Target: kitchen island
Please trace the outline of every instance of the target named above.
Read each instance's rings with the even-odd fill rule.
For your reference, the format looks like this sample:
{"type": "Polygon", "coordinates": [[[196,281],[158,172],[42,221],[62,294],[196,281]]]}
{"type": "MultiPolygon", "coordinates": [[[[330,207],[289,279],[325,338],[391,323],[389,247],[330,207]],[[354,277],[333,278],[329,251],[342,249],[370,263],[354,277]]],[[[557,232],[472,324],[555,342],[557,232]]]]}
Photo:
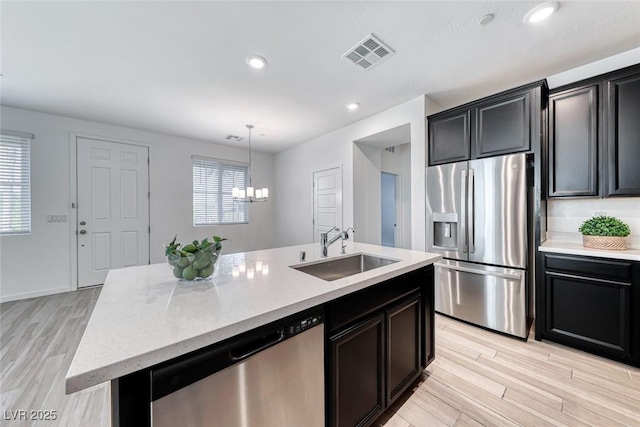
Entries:
{"type": "MultiPolygon", "coordinates": [[[[364,253],[391,259],[398,262],[332,281],[326,281],[290,267],[302,264],[312,264],[322,259],[319,245],[304,245],[226,255],[219,259],[213,281],[187,285],[177,283],[167,263],[118,269],[110,272],[66,376],[66,392],[72,393],[106,381],[113,381],[114,406],[122,405],[117,396],[122,392],[122,385],[118,380],[231,338],[284,318],[327,303],[425,267],[440,259],[441,255],[358,243],[347,243],[346,254],[364,253]],[[300,252],[306,252],[306,261],[300,262],[300,252]]],[[[338,245],[330,248],[329,257],[341,257],[338,245]]],[[[115,407],[115,413],[124,409],[115,407]]]]}

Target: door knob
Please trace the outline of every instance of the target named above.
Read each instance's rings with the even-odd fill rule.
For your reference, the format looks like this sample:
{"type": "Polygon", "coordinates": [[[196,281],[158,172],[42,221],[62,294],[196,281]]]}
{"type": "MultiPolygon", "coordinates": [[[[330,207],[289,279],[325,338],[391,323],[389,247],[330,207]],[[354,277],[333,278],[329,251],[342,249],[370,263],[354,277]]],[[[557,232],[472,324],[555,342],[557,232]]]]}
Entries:
{"type": "Polygon", "coordinates": [[[86,225],[86,222],[85,221],[81,221],[80,224],[82,226],[86,225]]]}
{"type": "Polygon", "coordinates": [[[79,233],[82,234],[86,234],[87,233],[86,230],[80,230],[79,233]]]}

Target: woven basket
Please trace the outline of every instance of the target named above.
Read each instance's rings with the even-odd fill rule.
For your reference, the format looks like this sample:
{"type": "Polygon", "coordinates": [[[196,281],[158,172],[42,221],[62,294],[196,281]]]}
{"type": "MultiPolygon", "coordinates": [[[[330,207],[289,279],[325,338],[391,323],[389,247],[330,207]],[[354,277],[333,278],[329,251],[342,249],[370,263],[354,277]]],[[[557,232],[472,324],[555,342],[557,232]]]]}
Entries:
{"type": "Polygon", "coordinates": [[[627,241],[625,237],[596,236],[588,235],[583,235],[583,246],[589,248],[611,250],[627,250],[627,241]]]}

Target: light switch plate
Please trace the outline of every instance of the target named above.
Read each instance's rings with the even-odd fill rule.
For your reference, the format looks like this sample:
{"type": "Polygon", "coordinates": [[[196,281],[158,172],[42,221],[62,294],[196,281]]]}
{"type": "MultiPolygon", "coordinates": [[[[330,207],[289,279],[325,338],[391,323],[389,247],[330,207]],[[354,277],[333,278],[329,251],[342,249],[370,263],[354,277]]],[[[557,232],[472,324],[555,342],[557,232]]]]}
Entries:
{"type": "Polygon", "coordinates": [[[48,223],[59,222],[67,222],[67,215],[47,215],[47,221],[48,223]]]}

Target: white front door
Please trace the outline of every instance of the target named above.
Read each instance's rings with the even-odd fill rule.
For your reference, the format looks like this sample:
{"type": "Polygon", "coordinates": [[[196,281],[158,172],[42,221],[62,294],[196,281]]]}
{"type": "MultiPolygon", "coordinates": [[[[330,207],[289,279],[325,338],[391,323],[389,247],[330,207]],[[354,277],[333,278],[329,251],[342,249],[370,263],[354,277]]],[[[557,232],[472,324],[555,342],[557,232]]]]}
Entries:
{"type": "Polygon", "coordinates": [[[313,200],[314,204],[313,221],[313,228],[314,242],[320,241],[320,232],[326,232],[335,226],[342,229],[342,168],[339,167],[330,169],[319,171],[313,173],[313,200]]]}
{"type": "Polygon", "coordinates": [[[78,287],[82,287],[103,284],[110,269],[149,263],[149,184],[148,147],[78,137],[77,142],[77,210],[78,287]]]}

